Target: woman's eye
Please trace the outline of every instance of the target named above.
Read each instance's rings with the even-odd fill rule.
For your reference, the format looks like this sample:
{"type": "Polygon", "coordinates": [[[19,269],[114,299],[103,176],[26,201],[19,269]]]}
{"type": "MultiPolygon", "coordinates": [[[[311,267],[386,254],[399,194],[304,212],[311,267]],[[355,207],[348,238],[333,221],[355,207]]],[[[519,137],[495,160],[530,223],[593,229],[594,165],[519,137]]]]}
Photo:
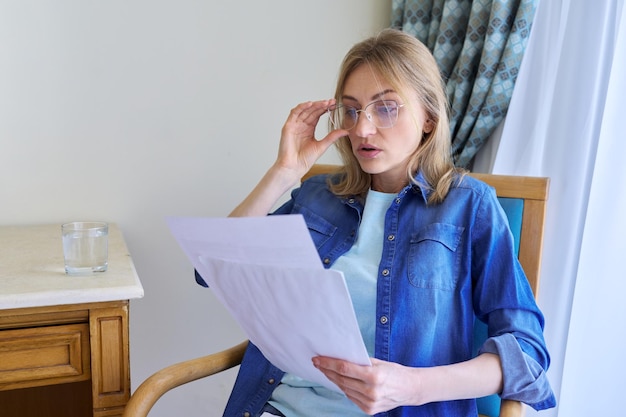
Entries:
{"type": "Polygon", "coordinates": [[[376,112],[381,116],[386,116],[393,115],[397,112],[397,107],[395,103],[391,102],[392,103],[386,102],[381,102],[380,104],[376,104],[375,109],[376,107],[376,112]]]}
{"type": "Polygon", "coordinates": [[[346,118],[355,119],[357,118],[357,112],[355,108],[348,107],[344,107],[345,111],[344,110],[344,114],[346,118]]]}

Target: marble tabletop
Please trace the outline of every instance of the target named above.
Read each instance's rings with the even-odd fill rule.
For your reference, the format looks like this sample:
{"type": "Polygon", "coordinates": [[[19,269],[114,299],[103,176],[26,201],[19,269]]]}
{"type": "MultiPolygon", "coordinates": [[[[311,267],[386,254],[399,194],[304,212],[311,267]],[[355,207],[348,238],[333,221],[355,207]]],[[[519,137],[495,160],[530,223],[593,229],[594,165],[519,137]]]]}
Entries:
{"type": "Polygon", "coordinates": [[[0,309],[22,308],[136,299],[144,296],[143,289],[121,231],[116,224],[109,224],[109,254],[107,271],[86,275],[72,276],[65,274],[60,223],[50,225],[0,226],[0,309]]]}

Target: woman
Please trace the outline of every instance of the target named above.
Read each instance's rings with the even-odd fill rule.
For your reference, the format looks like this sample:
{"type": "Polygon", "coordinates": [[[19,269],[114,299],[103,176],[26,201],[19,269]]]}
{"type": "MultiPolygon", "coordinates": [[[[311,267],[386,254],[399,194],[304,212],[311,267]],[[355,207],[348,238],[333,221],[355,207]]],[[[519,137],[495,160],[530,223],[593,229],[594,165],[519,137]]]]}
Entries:
{"type": "Polygon", "coordinates": [[[411,36],[389,29],[354,46],[344,58],[334,99],[303,103],[292,110],[282,130],[277,159],[247,198],[232,211],[231,216],[265,216],[280,197],[293,186],[334,142],[345,164],[337,175],[314,177],[302,184],[275,214],[302,213],[325,266],[344,271],[366,347],[372,357],[372,366],[361,366],[329,357],[312,357],[313,364],[343,391],[342,395],[276,369],[251,343],[244,359],[224,415],[347,416],[381,415],[398,416],[477,416],[474,398],[496,393],[508,398],[523,401],[538,409],[554,406],[555,400],[546,377],[549,360],[543,337],[543,319],[515,254],[507,221],[491,188],[465,175],[451,163],[446,99],[438,67],[427,48],[411,36]],[[472,357],[472,328],[475,314],[489,324],[490,336],[476,357],[472,357]],[[323,114],[330,114],[334,130],[321,140],[314,139],[316,125],[323,114]]]}

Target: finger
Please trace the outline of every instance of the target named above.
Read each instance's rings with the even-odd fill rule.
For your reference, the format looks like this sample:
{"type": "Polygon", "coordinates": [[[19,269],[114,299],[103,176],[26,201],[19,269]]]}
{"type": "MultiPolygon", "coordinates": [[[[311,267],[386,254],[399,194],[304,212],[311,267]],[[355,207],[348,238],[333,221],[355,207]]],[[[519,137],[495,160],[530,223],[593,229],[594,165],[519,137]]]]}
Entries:
{"type": "Polygon", "coordinates": [[[370,398],[365,395],[359,390],[346,389],[342,392],[358,407],[369,415],[377,413],[373,407],[375,405],[370,398]]]}
{"type": "Polygon", "coordinates": [[[343,391],[346,395],[351,396],[360,391],[360,381],[354,379],[348,376],[340,374],[336,372],[328,370],[324,370],[320,369],[328,379],[343,391]]]}
{"type": "Polygon", "coordinates": [[[328,135],[321,139],[317,140],[317,145],[320,155],[326,152],[330,146],[331,146],[338,140],[346,135],[345,133],[338,131],[331,131],[328,135]]]}
{"type": "Polygon", "coordinates": [[[309,124],[316,124],[322,114],[324,114],[327,110],[335,101],[334,99],[328,99],[326,100],[312,101],[300,104],[293,109],[292,114],[297,120],[309,124]]]}
{"type": "Polygon", "coordinates": [[[359,379],[356,379],[336,372],[331,370],[321,370],[331,382],[332,382],[353,402],[362,410],[369,414],[373,414],[372,411],[376,401],[371,397],[370,388],[367,383],[359,379]]]}
{"type": "Polygon", "coordinates": [[[379,404],[375,388],[363,380],[339,374],[332,371],[327,371],[330,373],[326,376],[336,385],[337,385],[346,396],[363,411],[370,415],[376,414],[377,412],[386,410],[383,403],[379,404]]]}
{"type": "MultiPolygon", "coordinates": [[[[363,366],[347,361],[339,359],[326,357],[314,357],[313,362],[314,366],[327,375],[328,377],[338,381],[354,379],[355,380],[359,380],[363,379],[363,366]]],[[[364,368],[370,368],[368,366],[364,368]]]]}

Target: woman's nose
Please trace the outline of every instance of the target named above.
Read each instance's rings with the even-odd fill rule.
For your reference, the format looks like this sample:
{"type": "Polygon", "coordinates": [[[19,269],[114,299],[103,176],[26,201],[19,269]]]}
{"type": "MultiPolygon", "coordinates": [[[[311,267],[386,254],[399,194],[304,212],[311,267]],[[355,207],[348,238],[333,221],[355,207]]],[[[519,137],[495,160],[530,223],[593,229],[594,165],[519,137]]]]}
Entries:
{"type": "Polygon", "coordinates": [[[360,137],[367,137],[375,133],[377,128],[370,120],[368,116],[365,112],[361,112],[358,118],[354,127],[354,133],[360,137]]]}

